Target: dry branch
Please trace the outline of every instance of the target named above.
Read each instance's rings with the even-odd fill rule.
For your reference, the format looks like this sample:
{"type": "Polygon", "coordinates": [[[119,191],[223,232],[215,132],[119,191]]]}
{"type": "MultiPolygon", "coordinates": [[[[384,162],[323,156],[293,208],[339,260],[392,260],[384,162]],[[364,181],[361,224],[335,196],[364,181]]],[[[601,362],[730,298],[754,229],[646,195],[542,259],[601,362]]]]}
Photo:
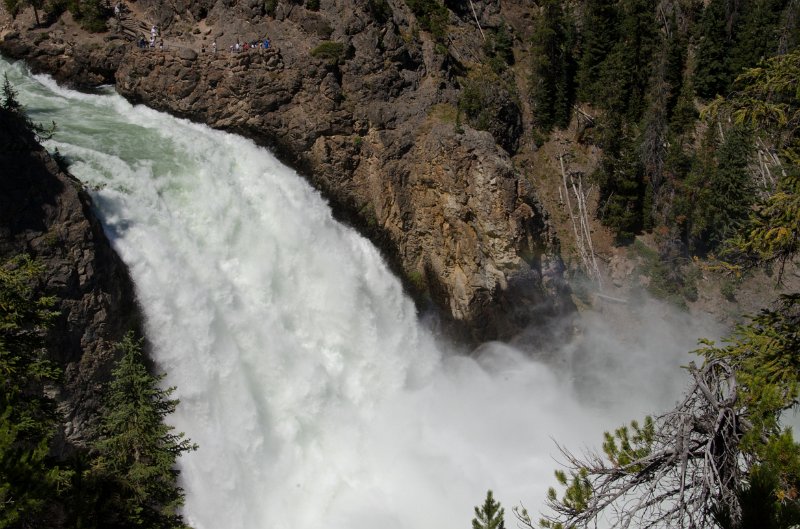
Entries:
{"type": "Polygon", "coordinates": [[[583,263],[584,269],[589,277],[593,277],[601,287],[601,276],[593,247],[586,203],[588,194],[583,193],[582,178],[579,174],[577,187],[573,174],[568,176],[564,162],[564,153],[558,156],[561,170],[564,195],[559,187],[559,194],[565,198],[566,206],[571,222],[578,252],[583,263]],[[573,209],[570,199],[570,188],[576,200],[577,214],[573,209]]]}
{"type": "MultiPolygon", "coordinates": [[[[579,456],[560,446],[567,469],[572,476],[583,476],[590,486],[591,493],[584,505],[577,507],[571,502],[549,497],[546,505],[552,512],[543,518],[553,523],[560,522],[566,527],[586,527],[597,523],[598,519],[607,520],[613,527],[672,527],[695,528],[717,526],[712,514],[714,509],[724,508],[737,522],[742,514],[736,493],[746,475],[746,461],[740,446],[742,438],[752,427],[746,419],[746,410],[737,403],[737,388],[732,367],[722,360],[710,360],[699,369],[693,363],[688,366],[693,382],[683,401],[672,410],[656,418],[651,436],[633,443],[637,454],[645,454],[625,464],[617,464],[593,451],[579,456]]],[[[526,512],[514,509],[522,524],[532,528],[532,523],[526,512]]]]}

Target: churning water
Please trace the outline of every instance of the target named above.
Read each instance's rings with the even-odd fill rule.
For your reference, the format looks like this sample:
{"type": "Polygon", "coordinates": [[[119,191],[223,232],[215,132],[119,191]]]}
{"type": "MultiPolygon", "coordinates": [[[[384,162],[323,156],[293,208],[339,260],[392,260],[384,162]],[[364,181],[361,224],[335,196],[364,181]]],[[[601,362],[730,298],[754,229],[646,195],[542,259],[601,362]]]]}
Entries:
{"type": "Polygon", "coordinates": [[[602,385],[604,370],[617,369],[602,400],[589,403],[575,395],[575,369],[556,371],[504,345],[486,346],[469,357],[444,354],[418,320],[414,308],[371,244],[352,230],[333,221],[328,205],[305,181],[253,142],[128,103],[110,90],[94,96],[62,89],[46,77],[29,75],[22,65],[0,61],[33,120],[58,123],[58,132],[45,146],[59,150],[71,163],[70,169],[91,191],[97,211],[117,251],[130,268],[146,318],[146,330],[159,368],[165,370],[182,403],[170,421],[201,447],[179,461],[187,497],[184,516],[195,529],[309,529],[313,528],[450,529],[469,527],[472,511],[490,487],[507,509],[522,502],[535,510],[553,479],[555,439],[576,449],[598,444],[602,430],[651,410],[673,372],[676,356],[637,349],[638,360],[623,356],[617,345],[596,340],[614,355],[597,352],[593,382],[602,385]],[[650,366],[644,375],[633,377],[635,366],[650,366]]]}

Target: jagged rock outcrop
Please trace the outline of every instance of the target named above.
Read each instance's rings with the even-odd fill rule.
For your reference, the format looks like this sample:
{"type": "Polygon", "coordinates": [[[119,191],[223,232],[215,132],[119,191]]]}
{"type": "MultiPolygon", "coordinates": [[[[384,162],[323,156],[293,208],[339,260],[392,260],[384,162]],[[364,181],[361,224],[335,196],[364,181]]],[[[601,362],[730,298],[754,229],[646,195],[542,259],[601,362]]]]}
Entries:
{"type": "MultiPolygon", "coordinates": [[[[167,39],[174,39],[166,50],[141,50],[132,45],[120,48],[117,39],[104,42],[109,51],[95,67],[76,70],[74,56],[59,55],[60,44],[40,41],[35,50],[25,47],[22,33],[6,35],[0,46],[3,53],[28,59],[34,66],[80,85],[92,75],[114,64],[118,92],[133,101],[250,137],[268,147],[310,179],[330,199],[337,216],[357,226],[379,246],[419,300],[431,299],[459,333],[475,340],[508,338],[545,316],[567,313],[572,307],[563,277],[558,242],[527,179],[516,170],[504,146],[515,149],[520,135],[519,111],[493,116],[493,134],[472,129],[459,117],[459,74],[470,45],[480,47],[479,32],[470,21],[473,13],[454,8],[450,23],[459,29],[450,53],[420,28],[403,1],[343,0],[312,11],[297,2],[277,1],[271,14],[262,2],[210,1],[165,3],[139,0],[135,7],[160,23],[167,39]],[[233,54],[227,48],[237,40],[249,41],[267,34],[272,38],[273,49],[233,54]],[[202,41],[207,51],[216,39],[218,53],[198,53],[202,41]],[[514,137],[496,137],[512,130],[514,137]]],[[[484,28],[498,22],[500,3],[475,1],[484,28]]],[[[509,94],[503,94],[504,107],[514,107],[509,94]]]]}
{"type": "Polygon", "coordinates": [[[93,87],[114,82],[114,75],[130,45],[121,38],[110,38],[104,42],[102,46],[95,43],[80,40],[62,30],[55,29],[39,37],[32,38],[29,32],[13,30],[4,33],[0,47],[0,52],[12,58],[24,58],[34,70],[49,73],[58,82],[78,87],[93,87]]]}
{"type": "Polygon", "coordinates": [[[52,390],[66,419],[60,451],[67,453],[75,446],[80,446],[96,432],[101,386],[109,378],[114,360],[114,345],[129,329],[138,329],[140,316],[134,301],[133,287],[125,266],[113,250],[100,224],[91,211],[91,201],[78,182],[60,170],[57,164],[37,142],[30,131],[7,111],[0,109],[0,262],[27,253],[43,267],[44,273],[37,290],[43,295],[56,296],[58,316],[48,334],[49,357],[62,368],[64,374],[62,383],[52,390]]]}

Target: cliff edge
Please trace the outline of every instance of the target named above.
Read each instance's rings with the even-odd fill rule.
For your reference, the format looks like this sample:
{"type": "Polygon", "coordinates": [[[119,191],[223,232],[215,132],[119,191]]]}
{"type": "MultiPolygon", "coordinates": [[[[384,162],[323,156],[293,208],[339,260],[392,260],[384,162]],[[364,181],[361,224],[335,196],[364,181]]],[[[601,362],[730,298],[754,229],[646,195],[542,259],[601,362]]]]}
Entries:
{"type": "Polygon", "coordinates": [[[403,1],[347,0],[314,3],[235,1],[161,2],[139,0],[127,4],[127,14],[111,22],[108,34],[90,35],[77,30],[66,12],[48,28],[25,28],[22,21],[7,25],[0,42],[0,51],[9,57],[25,59],[32,68],[52,74],[59,81],[84,88],[114,81],[119,93],[133,101],[255,139],[303,174],[328,197],[337,216],[375,241],[421,305],[434,304],[453,333],[472,341],[510,338],[527,328],[573,310],[555,234],[529,180],[517,169],[510,156],[520,143],[522,112],[512,90],[497,90],[481,96],[490,114],[479,127],[462,112],[464,87],[482,68],[482,32],[503,27],[502,2],[474,1],[475,13],[454,5],[447,12],[448,39],[419,28],[427,25],[403,1]],[[151,24],[159,25],[158,46],[142,49],[135,43],[151,24]],[[230,52],[230,46],[258,41],[269,35],[270,48],[230,52]]]}
{"type": "Polygon", "coordinates": [[[75,179],[62,171],[54,160],[38,143],[34,135],[17,116],[0,108],[0,263],[25,253],[42,266],[43,274],[36,288],[40,295],[55,296],[58,315],[47,335],[48,357],[63,370],[62,382],[56,387],[48,388],[56,399],[66,420],[61,441],[56,449],[64,456],[97,434],[102,384],[108,380],[115,361],[115,345],[128,330],[139,328],[140,315],[134,300],[133,287],[125,266],[113,250],[100,224],[91,211],[91,200],[75,179]]]}

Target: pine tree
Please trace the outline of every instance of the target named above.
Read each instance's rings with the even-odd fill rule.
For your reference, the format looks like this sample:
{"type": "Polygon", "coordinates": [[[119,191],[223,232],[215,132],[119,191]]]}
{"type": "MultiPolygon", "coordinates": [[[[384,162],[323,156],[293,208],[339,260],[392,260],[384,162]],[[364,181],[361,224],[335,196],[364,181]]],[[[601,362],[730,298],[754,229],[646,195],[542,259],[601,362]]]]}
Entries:
{"type": "Polygon", "coordinates": [[[597,174],[601,189],[601,201],[603,205],[599,213],[602,223],[613,229],[617,243],[630,243],[636,234],[643,228],[644,220],[650,213],[644,211],[647,186],[644,176],[644,170],[635,147],[637,141],[619,132],[620,138],[613,147],[612,154],[604,156],[601,167],[597,174]]]}
{"type": "Polygon", "coordinates": [[[725,139],[714,149],[698,159],[698,166],[694,168],[686,182],[692,197],[691,209],[688,215],[689,226],[688,237],[689,248],[695,253],[704,254],[717,248],[726,240],[732,237],[744,224],[749,217],[754,199],[753,185],[748,170],[749,154],[752,148],[752,140],[749,133],[741,128],[735,128],[727,132],[725,139]],[[708,159],[712,151],[714,156],[708,159]]]}
{"type": "Polygon", "coordinates": [[[726,66],[728,73],[727,83],[733,82],[745,69],[757,66],[760,61],[778,53],[780,33],[779,26],[782,11],[788,2],[784,0],[750,0],[742,3],[741,10],[734,27],[733,43],[727,57],[726,66]]]}
{"type": "Polygon", "coordinates": [[[17,92],[11,83],[6,73],[4,75],[2,90],[2,100],[0,103],[0,108],[15,113],[21,112],[22,108],[17,98],[17,92]]]}
{"type": "Polygon", "coordinates": [[[492,491],[488,489],[486,498],[482,507],[475,506],[475,517],[472,521],[472,529],[504,529],[504,511],[499,502],[494,500],[492,491]]]}
{"type": "Polygon", "coordinates": [[[578,97],[581,101],[593,103],[600,101],[598,90],[601,86],[601,75],[603,63],[617,41],[617,15],[614,0],[587,0],[585,10],[585,14],[582,21],[581,53],[578,67],[577,80],[577,91],[578,97]]]}
{"type": "Polygon", "coordinates": [[[573,36],[572,26],[563,10],[561,2],[554,0],[543,1],[541,16],[537,18],[533,31],[531,52],[532,64],[530,80],[531,84],[531,99],[536,126],[543,132],[549,132],[554,125],[563,128],[569,124],[574,96],[574,61],[572,56],[573,36]]]}
{"type": "Polygon", "coordinates": [[[728,21],[728,14],[726,8],[726,0],[711,0],[704,10],[700,23],[700,35],[696,55],[696,62],[694,76],[694,85],[699,96],[706,98],[712,98],[718,94],[724,94],[729,82],[729,78],[726,66],[727,51],[730,41],[727,25],[728,21]]]}
{"type": "Polygon", "coordinates": [[[169,398],[175,388],[160,389],[159,385],[163,377],[150,375],[142,361],[141,346],[129,333],[119,345],[122,356],[113,374],[113,378],[108,390],[103,425],[103,438],[97,445],[99,456],[94,465],[95,475],[116,484],[116,489],[107,499],[106,516],[112,517],[116,510],[118,526],[170,529],[184,527],[177,510],[183,503],[183,490],[175,484],[179,472],[175,468],[176,459],[184,452],[195,450],[196,446],[181,433],[173,433],[173,428],[164,423],[164,418],[175,410],[179,401],[169,398]]]}
{"type": "Polygon", "coordinates": [[[54,314],[50,309],[53,299],[36,296],[31,285],[41,273],[41,268],[25,256],[0,264],[0,527],[20,527],[37,525],[44,510],[51,504],[56,492],[56,486],[63,477],[61,470],[47,457],[57,422],[55,403],[43,393],[43,384],[57,380],[59,372],[44,356],[43,340],[45,331],[54,314]]]}

